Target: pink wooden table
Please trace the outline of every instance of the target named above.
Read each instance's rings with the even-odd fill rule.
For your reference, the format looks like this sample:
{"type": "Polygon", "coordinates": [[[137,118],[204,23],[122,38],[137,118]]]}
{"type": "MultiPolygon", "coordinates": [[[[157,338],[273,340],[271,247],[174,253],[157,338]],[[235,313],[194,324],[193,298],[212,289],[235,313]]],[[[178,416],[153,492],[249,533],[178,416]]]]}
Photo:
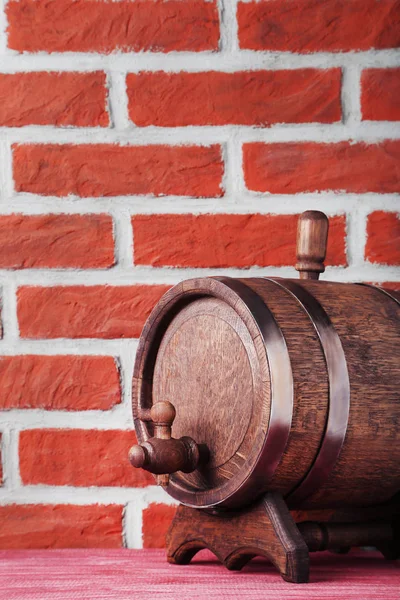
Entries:
{"type": "Polygon", "coordinates": [[[82,550],[0,551],[0,600],[150,600],[155,599],[178,600],[216,600],[220,599],[231,600],[305,599],[376,600],[400,600],[400,562],[387,562],[375,553],[354,552],[347,556],[320,553],[312,555],[311,583],[299,585],[284,583],[270,564],[263,561],[253,561],[241,572],[229,572],[216,561],[211,554],[205,551],[199,554],[190,566],[176,566],[167,564],[163,550],[93,550],[82,550]]]}

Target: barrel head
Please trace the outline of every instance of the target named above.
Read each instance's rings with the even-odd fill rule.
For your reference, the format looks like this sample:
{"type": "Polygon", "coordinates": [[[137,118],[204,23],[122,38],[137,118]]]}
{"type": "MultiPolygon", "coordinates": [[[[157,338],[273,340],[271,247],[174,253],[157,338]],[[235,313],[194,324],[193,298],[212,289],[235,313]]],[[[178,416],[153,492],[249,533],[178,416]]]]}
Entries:
{"type": "MultiPolygon", "coordinates": [[[[243,491],[250,482],[253,489],[248,497],[254,497],[258,474],[252,477],[264,451],[267,434],[270,430],[271,404],[271,371],[264,336],[262,325],[257,319],[257,307],[249,305],[255,302],[262,312],[268,310],[255,293],[243,284],[244,297],[226,281],[205,278],[187,281],[171,289],[155,308],[144,329],[140,342],[133,380],[133,411],[135,418],[157,401],[169,401],[176,407],[176,417],[172,429],[173,438],[189,436],[199,444],[205,444],[209,451],[209,461],[190,474],[177,472],[171,476],[167,492],[181,502],[190,506],[203,507],[221,504],[228,506],[244,502],[243,491]]],[[[152,425],[136,418],[135,423],[139,441],[144,441],[152,435],[152,425]]],[[[270,314],[273,326],[279,331],[270,314]]],[[[264,468],[263,483],[267,479],[264,468]]]]}

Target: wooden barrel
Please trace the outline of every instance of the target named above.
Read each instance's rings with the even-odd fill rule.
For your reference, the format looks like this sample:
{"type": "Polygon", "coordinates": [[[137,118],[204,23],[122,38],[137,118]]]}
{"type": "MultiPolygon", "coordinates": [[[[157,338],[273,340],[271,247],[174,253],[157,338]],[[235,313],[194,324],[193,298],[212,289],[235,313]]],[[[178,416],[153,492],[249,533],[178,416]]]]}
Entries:
{"type": "Polygon", "coordinates": [[[147,322],[140,340],[133,380],[133,410],[139,442],[145,442],[153,433],[152,423],[138,419],[156,402],[168,400],[176,407],[176,417],[172,429],[173,437],[189,436],[209,448],[209,461],[191,473],[178,472],[171,475],[167,492],[182,503],[194,507],[240,507],[249,504],[266,491],[280,491],[291,508],[319,508],[374,505],[390,501],[400,489],[400,378],[399,345],[400,339],[399,294],[364,285],[320,281],[258,278],[240,279],[218,277],[193,279],[179,284],[167,292],[155,308],[147,322]]]}

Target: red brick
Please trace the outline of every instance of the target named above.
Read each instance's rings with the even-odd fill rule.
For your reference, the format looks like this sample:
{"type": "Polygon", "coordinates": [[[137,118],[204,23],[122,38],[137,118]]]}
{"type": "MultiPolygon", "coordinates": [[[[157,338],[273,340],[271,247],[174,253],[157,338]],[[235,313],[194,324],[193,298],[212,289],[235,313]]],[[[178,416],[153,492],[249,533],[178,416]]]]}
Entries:
{"type": "Polygon", "coordinates": [[[18,316],[20,333],[22,338],[111,338],[138,337],[146,319],[154,306],[170,286],[159,285],[149,286],[145,285],[123,286],[60,286],[48,287],[24,286],[18,289],[18,316]]]}
{"type": "Polygon", "coordinates": [[[115,361],[112,357],[93,356],[48,356],[24,355],[22,356],[6,356],[0,357],[0,409],[5,410],[13,408],[23,409],[36,408],[51,410],[107,410],[121,402],[121,390],[118,370],[115,361]]]}
{"type": "Polygon", "coordinates": [[[298,123],[314,121],[328,123],[340,120],[341,116],[340,92],[341,88],[341,69],[322,70],[312,69],[300,69],[284,71],[261,71],[226,73],[219,72],[185,73],[144,72],[137,74],[130,74],[127,78],[130,117],[138,126],[147,126],[154,125],[168,127],[194,125],[224,125],[229,124],[262,126],[275,123],[288,122],[298,123]]]}
{"type": "MultiPolygon", "coordinates": [[[[139,215],[132,218],[134,233],[134,253],[135,263],[156,266],[195,267],[235,267],[292,265],[296,262],[295,249],[297,222],[297,215],[272,215],[248,214],[238,215],[139,215]]],[[[345,217],[337,216],[330,219],[330,232],[327,264],[346,265],[345,242],[345,217]]]]}
{"type": "Polygon", "coordinates": [[[13,505],[0,506],[0,549],[38,549],[61,548],[89,548],[93,547],[106,548],[118,548],[122,546],[122,517],[123,507],[118,505],[99,505],[85,506],[63,505],[13,505]]]}
{"type": "Polygon", "coordinates": [[[114,263],[113,225],[111,217],[107,215],[57,215],[53,214],[34,216],[14,214],[0,217],[0,268],[100,268],[111,267],[114,263]]]}
{"type": "Polygon", "coordinates": [[[270,50],[306,53],[321,51],[328,52],[393,48],[397,48],[400,43],[400,0],[265,0],[238,4],[239,39],[241,48],[260,50],[270,50]]]}
{"type": "Polygon", "coordinates": [[[204,0],[170,1],[157,0],[125,1],[120,2],[87,0],[12,0],[7,4],[8,30],[8,44],[10,48],[23,52],[92,52],[109,53],[115,51],[129,52],[150,51],[160,52],[217,50],[219,38],[219,23],[216,2],[209,2],[204,0]]]}
{"type": "Polygon", "coordinates": [[[93,197],[137,194],[207,196],[222,196],[221,183],[223,172],[223,166],[220,147],[216,145],[208,147],[196,146],[176,146],[154,145],[149,146],[89,145],[26,144],[13,146],[13,166],[16,191],[47,195],[66,196],[72,193],[82,197],[93,197]]]}
{"type": "Polygon", "coordinates": [[[154,477],[149,473],[141,469],[136,469],[132,467],[128,459],[128,453],[131,446],[136,443],[136,437],[134,431],[112,430],[54,429],[34,429],[21,431],[19,445],[20,471],[22,480],[25,485],[45,484],[59,486],[65,485],[78,487],[101,486],[143,487],[154,483],[154,477]]]}
{"type": "Polygon", "coordinates": [[[27,125],[50,125],[83,127],[88,126],[106,126],[110,124],[106,106],[107,102],[105,74],[101,72],[89,73],[77,73],[31,72],[33,73],[0,74],[0,126],[19,127],[27,125]]]}
{"type": "Polygon", "coordinates": [[[3,474],[2,457],[2,435],[0,432],[0,485],[4,484],[3,483],[3,474]]]}
{"type": "Polygon", "coordinates": [[[166,544],[165,540],[167,532],[176,511],[176,506],[172,506],[156,503],[151,503],[143,512],[143,544],[144,548],[164,548],[166,544]]]}
{"type": "Polygon", "coordinates": [[[385,69],[368,69],[363,71],[361,79],[362,95],[361,101],[362,107],[362,116],[364,120],[391,121],[396,121],[400,120],[400,68],[387,68],[385,69]]]}
{"type": "Polygon", "coordinates": [[[400,266],[400,213],[380,211],[375,211],[368,216],[367,227],[367,241],[365,249],[365,257],[369,262],[396,266],[400,266]]]}
{"type": "Polygon", "coordinates": [[[388,193],[400,191],[399,167],[400,155],[400,141],[387,140],[374,144],[345,142],[327,144],[310,142],[272,143],[273,144],[255,143],[244,145],[244,168],[246,184],[249,189],[257,191],[285,194],[329,190],[359,193],[369,192],[388,193]]]}
{"type": "Polygon", "coordinates": [[[393,282],[392,280],[392,282],[387,282],[375,283],[373,284],[389,290],[393,290],[399,292],[400,292],[400,281],[393,282]]]}

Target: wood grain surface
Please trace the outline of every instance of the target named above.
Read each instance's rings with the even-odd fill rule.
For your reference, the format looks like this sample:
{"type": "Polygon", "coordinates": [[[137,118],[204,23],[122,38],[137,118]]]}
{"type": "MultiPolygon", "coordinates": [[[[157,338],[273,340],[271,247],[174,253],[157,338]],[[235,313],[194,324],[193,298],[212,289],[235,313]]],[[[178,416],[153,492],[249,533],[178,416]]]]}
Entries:
{"type": "Polygon", "coordinates": [[[327,332],[338,339],[350,385],[350,399],[344,397],[342,376],[327,364],[327,354],[313,314],[286,288],[290,283],[258,279],[205,278],[186,281],[167,292],[149,319],[141,339],[135,368],[133,405],[139,440],[143,441],[153,434],[152,423],[140,421],[139,414],[157,401],[169,400],[176,406],[177,415],[173,430],[175,437],[190,435],[196,442],[207,444],[211,460],[191,474],[174,473],[167,491],[183,503],[192,506],[245,507],[267,491],[279,492],[287,497],[290,507],[304,509],[373,505],[389,501],[400,490],[400,446],[398,442],[400,417],[399,306],[396,299],[371,286],[307,280],[294,281],[325,315],[327,332]],[[330,415],[347,401],[348,423],[343,424],[337,459],[326,461],[324,476],[314,477],[314,489],[309,488],[307,497],[299,498],[295,491],[305,481],[321,458],[323,445],[330,431],[337,436],[330,415]]]}

